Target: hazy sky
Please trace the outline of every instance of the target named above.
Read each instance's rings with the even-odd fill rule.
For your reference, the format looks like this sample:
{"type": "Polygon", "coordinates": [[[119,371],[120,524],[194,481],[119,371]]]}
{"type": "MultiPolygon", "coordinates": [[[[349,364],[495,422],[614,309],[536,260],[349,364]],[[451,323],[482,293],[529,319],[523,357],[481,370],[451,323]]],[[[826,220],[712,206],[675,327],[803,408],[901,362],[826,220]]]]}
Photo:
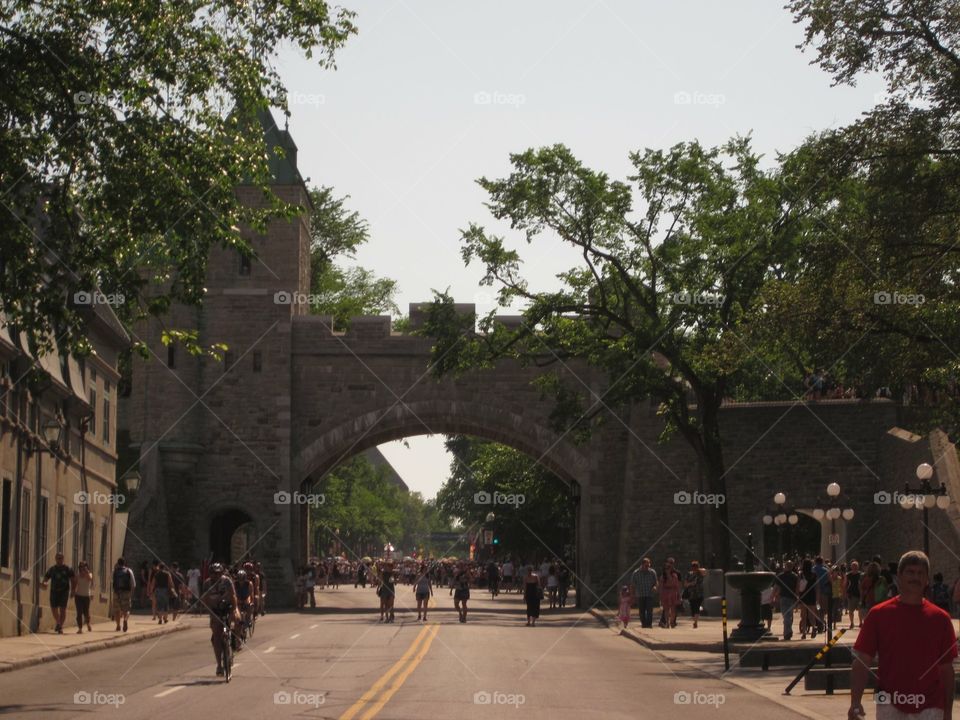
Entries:
{"type": "MultiPolygon", "coordinates": [[[[337,56],[338,70],[324,72],[292,51],[280,56],[278,67],[290,92],[290,129],[299,147],[299,170],[315,184],[333,185],[370,224],[372,240],[358,253],[357,262],[399,282],[399,307],[432,298],[431,289],[449,289],[459,302],[476,302],[479,311],[493,308],[491,289],[478,287],[480,267],[463,267],[458,232],[472,220],[494,228],[475,178],[500,177],[509,172],[509,153],[563,142],[586,164],[623,180],[629,172],[628,152],[648,147],[662,148],[694,138],[713,146],[736,134],[752,134],[755,148],[769,155],[792,149],[811,132],[848,123],[876,102],[884,86],[879,78],[864,78],[856,88],[832,87],[829,76],[809,64],[813,54],[795,49],[803,34],[777,0],[727,0],[652,2],[641,0],[517,0],[468,3],[433,0],[353,0],[344,4],[357,12],[358,33],[337,56]]],[[[440,436],[410,438],[408,449],[396,442],[380,447],[411,487],[432,498],[450,468],[440,436]]],[[[524,249],[524,268],[534,290],[556,283],[555,273],[576,263],[577,255],[547,241],[524,249]]]]}

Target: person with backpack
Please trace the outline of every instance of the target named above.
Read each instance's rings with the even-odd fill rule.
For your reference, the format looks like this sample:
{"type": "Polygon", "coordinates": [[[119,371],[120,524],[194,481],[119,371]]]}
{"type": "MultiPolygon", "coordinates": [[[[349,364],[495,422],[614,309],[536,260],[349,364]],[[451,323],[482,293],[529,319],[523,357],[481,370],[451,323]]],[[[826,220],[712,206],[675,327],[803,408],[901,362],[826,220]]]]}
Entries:
{"type": "Polygon", "coordinates": [[[127,632],[131,605],[131,595],[136,586],[135,578],[131,569],[125,565],[125,558],[121,557],[117,559],[113,574],[112,582],[113,598],[112,614],[116,623],[116,631],[121,631],[121,619],[123,632],[127,632]]]}

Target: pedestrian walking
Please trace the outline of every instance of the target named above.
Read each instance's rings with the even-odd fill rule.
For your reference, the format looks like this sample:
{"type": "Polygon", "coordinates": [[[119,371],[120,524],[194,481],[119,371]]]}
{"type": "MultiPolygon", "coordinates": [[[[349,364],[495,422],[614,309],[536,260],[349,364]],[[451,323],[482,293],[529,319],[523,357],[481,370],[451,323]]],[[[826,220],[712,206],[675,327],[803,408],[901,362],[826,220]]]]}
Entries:
{"type": "Polygon", "coordinates": [[[813,562],[808,558],[804,558],[800,575],[799,604],[801,615],[800,621],[801,639],[805,639],[808,631],[813,639],[820,630],[816,607],[817,601],[818,581],[813,562]]]}
{"type": "Polygon", "coordinates": [[[169,571],[164,563],[159,563],[153,577],[153,590],[158,624],[164,624],[168,622],[168,618],[170,607],[170,595],[173,585],[173,580],[169,571]]]}
{"type": "Polygon", "coordinates": [[[863,614],[862,604],[860,589],[862,579],[862,575],[858,561],[854,560],[850,564],[848,571],[844,576],[843,581],[843,593],[847,610],[849,615],[849,629],[854,629],[854,613],[856,612],[858,617],[857,622],[857,627],[862,626],[863,614]]]}
{"type": "Polygon", "coordinates": [[[929,580],[929,560],[923,552],[909,551],[900,558],[897,570],[898,596],[875,604],[866,616],[854,646],[851,673],[851,702],[848,714],[849,720],[865,717],[862,698],[875,657],[877,661],[876,716],[878,720],[935,720],[952,717],[955,676],[952,662],[957,656],[956,637],[950,616],[923,596],[929,580]]]}
{"type": "Polygon", "coordinates": [[[195,613],[201,612],[198,601],[200,594],[200,585],[201,573],[195,562],[194,565],[187,572],[187,585],[191,603],[195,613]]]}
{"type": "Polygon", "coordinates": [[[433,587],[427,571],[426,565],[422,565],[418,576],[414,585],[414,589],[418,613],[417,620],[421,620],[425,622],[427,619],[427,611],[430,597],[433,595],[433,587]]]}
{"type": "Polygon", "coordinates": [[[559,608],[565,608],[567,601],[570,585],[571,572],[565,563],[562,563],[559,569],[558,580],[558,590],[559,608]]]}
{"type": "Polygon", "coordinates": [[[776,576],[772,601],[772,605],[779,605],[783,621],[783,639],[787,641],[791,640],[793,633],[793,620],[794,612],[798,605],[800,579],[794,570],[794,562],[789,560],[784,563],[783,571],[776,576]]]}
{"type": "Polygon", "coordinates": [[[58,552],[55,556],[55,564],[48,569],[44,575],[41,586],[45,591],[50,584],[50,605],[56,625],[55,633],[63,634],[63,627],[65,623],[66,612],[74,576],[74,571],[64,563],[64,555],[58,552]]]}
{"type": "Polygon", "coordinates": [[[307,570],[305,581],[305,589],[309,603],[311,608],[316,608],[315,589],[317,581],[318,571],[316,563],[311,563],[307,570]]]}
{"type": "Polygon", "coordinates": [[[535,626],[535,622],[539,618],[541,601],[543,597],[543,590],[540,584],[540,579],[538,575],[534,570],[532,565],[528,565],[523,579],[524,599],[526,605],[527,623],[528,626],[535,626]]]}
{"type": "Polygon", "coordinates": [[[549,606],[551,610],[557,608],[559,581],[556,565],[550,565],[546,584],[546,588],[549,599],[549,606]]]}
{"type": "Polygon", "coordinates": [[[131,608],[131,596],[137,584],[132,570],[126,566],[124,558],[120,556],[117,560],[113,571],[112,584],[113,595],[112,616],[116,623],[116,631],[121,631],[121,621],[123,633],[128,631],[128,621],[131,608]]]}
{"type": "Polygon", "coordinates": [[[81,634],[85,623],[89,632],[92,632],[90,609],[93,579],[93,575],[85,561],[80,561],[72,583],[72,593],[74,597],[76,610],[76,617],[78,628],[77,634],[81,634]]]}
{"type": "Polygon", "coordinates": [[[619,597],[619,611],[618,618],[625,628],[628,627],[633,599],[633,591],[630,585],[623,585],[620,590],[619,597]]]}
{"type": "Polygon", "coordinates": [[[507,557],[503,564],[501,569],[504,592],[509,592],[513,589],[514,581],[515,566],[511,559],[507,557]]]}
{"type": "Polygon", "coordinates": [[[689,603],[691,616],[693,620],[693,628],[697,628],[700,613],[704,596],[704,577],[706,570],[701,568],[698,561],[692,561],[690,570],[684,582],[684,594],[689,603]]]}
{"type": "Polygon", "coordinates": [[[499,594],[500,576],[500,568],[498,564],[495,560],[491,560],[487,565],[486,570],[486,576],[488,588],[491,594],[491,599],[495,598],[499,594]]]}
{"type": "Polygon", "coordinates": [[[639,616],[642,628],[652,628],[652,623],[654,600],[659,590],[657,573],[651,568],[652,562],[649,557],[644,557],[641,562],[641,566],[632,574],[632,583],[639,610],[639,616]]]}
{"type": "Polygon", "coordinates": [[[380,622],[394,622],[395,579],[393,575],[392,568],[385,568],[382,573],[378,589],[377,594],[380,599],[380,622]]]}
{"type": "Polygon", "coordinates": [[[454,605],[459,617],[459,622],[466,623],[467,619],[467,602],[470,597],[470,577],[466,568],[461,565],[458,572],[454,577],[454,583],[453,587],[454,595],[454,605]]]}
{"type": "Polygon", "coordinates": [[[170,593],[169,605],[173,621],[176,621],[179,614],[182,608],[183,600],[186,594],[186,582],[179,568],[179,564],[175,562],[171,564],[170,574],[172,582],[170,593]]]}
{"type": "Polygon", "coordinates": [[[668,558],[665,564],[658,583],[662,610],[661,627],[676,628],[676,612],[677,606],[680,602],[681,582],[679,574],[675,569],[675,562],[674,558],[668,558]]]}

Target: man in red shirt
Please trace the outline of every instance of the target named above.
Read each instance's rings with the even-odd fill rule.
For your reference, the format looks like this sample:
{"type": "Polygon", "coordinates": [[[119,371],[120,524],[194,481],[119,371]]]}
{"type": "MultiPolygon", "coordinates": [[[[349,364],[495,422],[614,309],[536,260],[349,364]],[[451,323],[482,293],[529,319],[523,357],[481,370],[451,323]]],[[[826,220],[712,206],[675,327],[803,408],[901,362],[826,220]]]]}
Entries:
{"type": "Polygon", "coordinates": [[[951,720],[954,695],[953,659],[957,657],[956,637],[950,616],[923,596],[929,581],[929,560],[923,552],[911,551],[901,557],[897,572],[899,595],[873,606],[865,618],[853,651],[854,656],[851,675],[851,706],[848,713],[848,720],[864,717],[862,698],[874,656],[878,656],[877,701],[877,720],[909,719],[914,720],[951,720]]]}

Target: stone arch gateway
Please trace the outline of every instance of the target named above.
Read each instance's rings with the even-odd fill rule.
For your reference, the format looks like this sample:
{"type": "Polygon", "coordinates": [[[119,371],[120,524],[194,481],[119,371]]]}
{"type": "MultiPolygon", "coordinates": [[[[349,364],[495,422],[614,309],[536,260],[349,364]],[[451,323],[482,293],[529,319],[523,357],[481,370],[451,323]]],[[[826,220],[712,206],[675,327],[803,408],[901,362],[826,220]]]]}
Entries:
{"type": "MultiPolygon", "coordinates": [[[[310,314],[310,200],[295,165],[295,151],[277,161],[275,194],[304,211],[297,219],[273,221],[265,234],[245,233],[259,260],[248,266],[232,248],[217,248],[210,254],[204,301],[199,307],[174,306],[164,320],[144,320],[131,334],[153,354],[150,359],[133,358],[130,395],[120,401],[120,422],[132,445],[121,449],[120,476],[129,469],[122,456],[131,454],[143,481],[131,507],[124,553],[131,565],[153,557],[184,563],[210,557],[212,516],[221,508],[241,511],[255,530],[247,549],[264,564],[278,603],[293,596],[293,569],[306,557],[304,507],[275,502],[276,493],[294,490],[366,447],[407,435],[462,432],[500,441],[523,451],[580,490],[576,533],[580,595],[589,604],[614,598],[616,585],[647,555],[710,562],[709,529],[716,520],[709,508],[676,500],[701,489],[697,457],[681,438],[660,442],[663,424],[654,404],[643,400],[628,407],[603,408],[603,423],[583,445],[550,428],[551,403],[531,384],[542,372],[557,372],[585,394],[587,403],[603,403],[605,379],[581,362],[553,363],[548,369],[504,361],[491,368],[437,380],[430,372],[431,339],[392,331],[390,317],[354,317],[346,333],[332,331],[330,318],[310,314]],[[223,359],[166,353],[161,334],[169,328],[197,328],[199,344],[226,343],[230,348],[223,359]]],[[[903,408],[887,400],[757,403],[725,407],[720,414],[727,469],[727,502],[734,554],[742,555],[745,534],[762,530],[760,518],[773,493],[783,490],[798,505],[812,505],[830,481],[837,480],[859,508],[845,535],[855,540],[858,555],[893,554],[901,539],[916,531],[904,512],[874,504],[876,492],[902,487],[910,463],[932,462],[954,498],[960,499],[960,468],[941,436],[924,438],[890,430],[904,421],[903,408]]],[[[956,509],[933,516],[933,531],[959,545],[956,509]]],[[[236,190],[244,203],[263,204],[256,190],[242,186],[236,190]]],[[[285,132],[273,127],[279,145],[294,147],[285,132]]],[[[410,323],[417,327],[420,307],[412,305],[410,323]]]]}

